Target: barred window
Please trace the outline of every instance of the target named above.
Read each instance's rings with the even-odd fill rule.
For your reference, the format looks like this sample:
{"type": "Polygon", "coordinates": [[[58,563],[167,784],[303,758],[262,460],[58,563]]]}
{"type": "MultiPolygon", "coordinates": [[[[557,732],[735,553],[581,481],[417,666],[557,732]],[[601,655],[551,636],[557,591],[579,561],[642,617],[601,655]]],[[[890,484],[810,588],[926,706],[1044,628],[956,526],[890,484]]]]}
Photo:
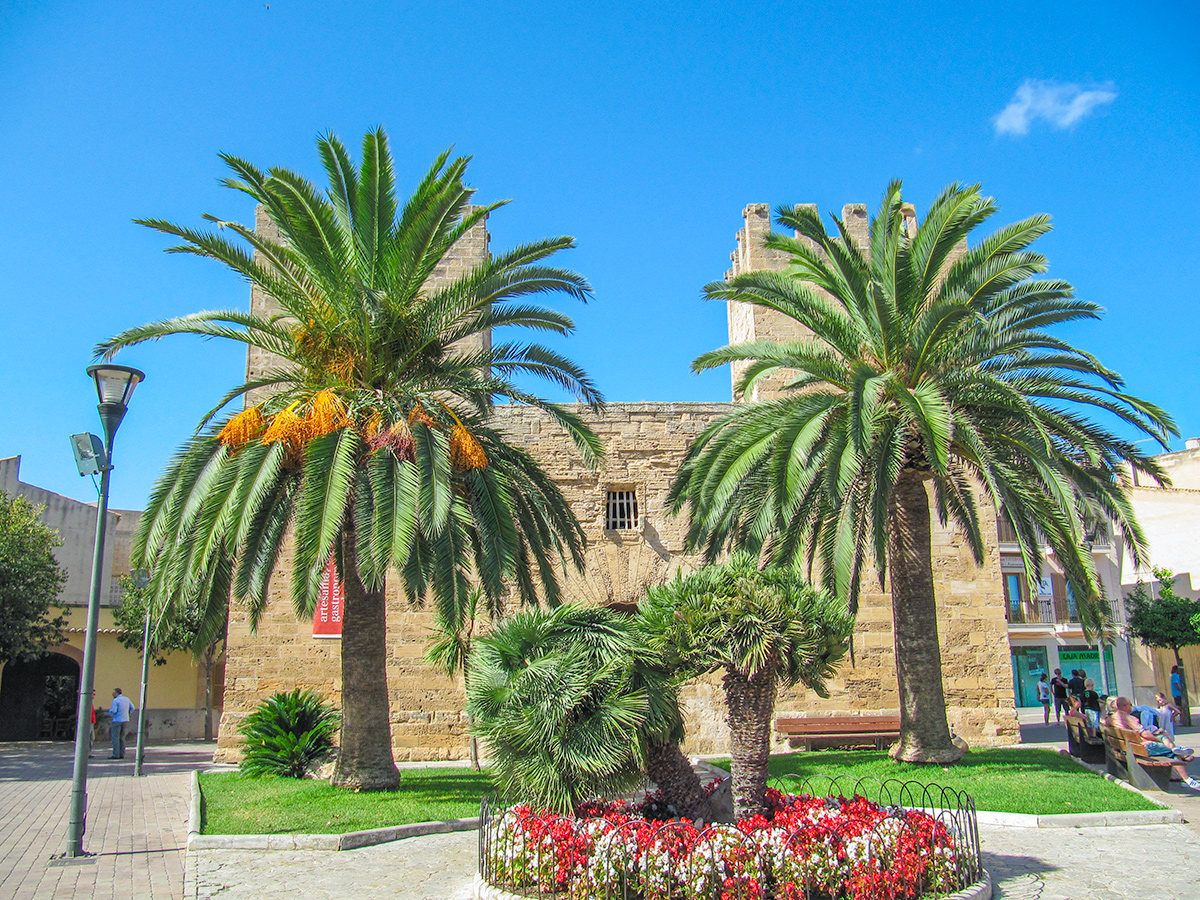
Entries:
{"type": "Polygon", "coordinates": [[[635,490],[608,490],[607,495],[605,522],[605,528],[609,530],[636,530],[638,526],[638,511],[636,494],[635,490]]]}

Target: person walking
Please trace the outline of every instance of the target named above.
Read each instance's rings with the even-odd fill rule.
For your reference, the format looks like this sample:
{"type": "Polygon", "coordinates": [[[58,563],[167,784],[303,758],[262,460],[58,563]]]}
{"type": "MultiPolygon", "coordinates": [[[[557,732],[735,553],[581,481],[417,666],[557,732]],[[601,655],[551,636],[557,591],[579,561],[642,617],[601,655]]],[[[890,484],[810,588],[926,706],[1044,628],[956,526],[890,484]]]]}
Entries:
{"type": "Polygon", "coordinates": [[[1038,701],[1043,705],[1044,715],[1044,723],[1048,725],[1049,720],[1051,697],[1051,690],[1048,681],[1048,677],[1044,672],[1036,685],[1038,701]]]}
{"type": "Polygon", "coordinates": [[[1054,677],[1049,681],[1054,701],[1056,724],[1061,724],[1061,717],[1064,711],[1069,709],[1068,702],[1068,680],[1063,678],[1061,669],[1057,668],[1054,671],[1054,677]]]}
{"type": "Polygon", "coordinates": [[[134,707],[133,702],[123,695],[121,688],[114,688],[113,693],[113,702],[109,712],[112,717],[111,721],[112,753],[111,759],[123,759],[125,755],[125,733],[134,707]]]}

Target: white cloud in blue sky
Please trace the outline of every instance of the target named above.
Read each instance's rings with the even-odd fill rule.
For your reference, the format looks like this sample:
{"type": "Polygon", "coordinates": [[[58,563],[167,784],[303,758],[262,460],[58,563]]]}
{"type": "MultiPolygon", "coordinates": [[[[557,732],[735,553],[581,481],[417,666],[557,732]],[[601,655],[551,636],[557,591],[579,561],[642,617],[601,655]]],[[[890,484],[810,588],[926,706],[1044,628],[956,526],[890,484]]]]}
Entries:
{"type": "Polygon", "coordinates": [[[1028,133],[1032,123],[1040,118],[1057,130],[1069,128],[1090,114],[1096,107],[1113,102],[1118,95],[1111,82],[1086,88],[1078,84],[1028,79],[1020,85],[1009,103],[993,120],[997,134],[1020,136],[1028,133]]]}

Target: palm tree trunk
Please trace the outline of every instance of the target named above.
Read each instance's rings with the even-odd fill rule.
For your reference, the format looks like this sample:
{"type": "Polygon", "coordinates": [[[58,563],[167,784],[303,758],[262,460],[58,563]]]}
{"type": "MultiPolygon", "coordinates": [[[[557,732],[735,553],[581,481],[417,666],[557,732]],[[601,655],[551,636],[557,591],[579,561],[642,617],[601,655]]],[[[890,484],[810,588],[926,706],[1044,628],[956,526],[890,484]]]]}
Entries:
{"type": "Polygon", "coordinates": [[[205,650],[203,661],[205,676],[205,706],[204,741],[207,742],[213,740],[212,729],[212,715],[213,711],[212,696],[212,688],[213,670],[215,663],[215,653],[216,641],[205,650]]]}
{"type": "Polygon", "coordinates": [[[931,557],[931,531],[929,502],[922,471],[903,468],[890,501],[889,568],[894,624],[894,642],[901,717],[900,741],[890,754],[898,760],[925,763],[949,763],[961,759],[962,751],[952,743],[946,716],[931,557]]]}
{"type": "Polygon", "coordinates": [[[711,819],[708,801],[699,777],[677,743],[669,741],[661,744],[649,743],[647,755],[647,776],[663,793],[665,801],[677,811],[678,815],[692,819],[711,819]]]}
{"type": "Polygon", "coordinates": [[[389,719],[389,700],[386,679],[386,615],[385,590],[382,584],[376,590],[367,590],[357,573],[356,538],[353,522],[348,522],[342,534],[344,609],[341,645],[342,701],[340,746],[332,780],[335,786],[371,791],[397,789],[401,780],[393,758],[389,719]]]}
{"type": "Polygon", "coordinates": [[[723,678],[727,704],[727,721],[730,731],[732,790],[735,819],[740,819],[767,812],[765,793],[767,784],[771,723],[776,695],[776,680],[774,667],[765,666],[750,678],[735,670],[728,670],[723,678]]]}

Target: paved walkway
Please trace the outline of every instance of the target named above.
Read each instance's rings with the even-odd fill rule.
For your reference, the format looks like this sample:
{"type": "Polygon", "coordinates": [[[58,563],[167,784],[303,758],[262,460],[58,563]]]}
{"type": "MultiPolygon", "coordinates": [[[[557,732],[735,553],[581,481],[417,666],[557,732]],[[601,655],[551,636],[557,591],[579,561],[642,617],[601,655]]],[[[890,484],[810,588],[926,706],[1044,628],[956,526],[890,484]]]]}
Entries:
{"type": "MultiPolygon", "coordinates": [[[[97,855],[81,866],[50,867],[47,863],[65,841],[72,750],[62,743],[0,744],[0,898],[7,900],[287,900],[465,900],[476,865],[477,839],[475,832],[428,836],[349,852],[198,851],[187,855],[187,885],[184,876],[189,771],[208,764],[212,746],[184,745],[149,750],[145,778],[130,778],[132,764],[93,760],[89,781],[90,804],[87,849],[97,855]]],[[[1001,900],[1125,900],[1200,900],[1200,832],[1191,825],[1072,829],[1024,829],[980,828],[986,867],[994,874],[1001,900]]],[[[1200,799],[1178,791],[1166,797],[1194,821],[1200,819],[1200,799]]],[[[1053,730],[1026,737],[1053,747],[1053,730]]]]}
{"type": "MultiPolygon", "coordinates": [[[[1200,859],[1200,836],[1182,826],[1140,826],[1124,828],[1042,829],[980,828],[985,867],[992,873],[1000,900],[1199,900],[1200,881],[1193,861],[1200,859]]],[[[475,832],[421,837],[360,850],[340,852],[306,852],[200,851],[189,855],[189,865],[196,879],[196,900],[370,900],[461,900],[468,897],[478,849],[475,832]]]]}
{"type": "Polygon", "coordinates": [[[465,900],[469,895],[477,864],[478,840],[476,831],[418,837],[353,851],[197,851],[188,855],[189,875],[195,877],[196,893],[193,900],[322,900],[465,900]]]}
{"type": "Polygon", "coordinates": [[[62,867],[49,865],[52,856],[63,853],[66,841],[74,745],[61,742],[0,743],[0,898],[7,900],[172,900],[182,899],[190,771],[211,762],[212,745],[190,744],[147,749],[143,778],[132,777],[133,760],[115,762],[98,758],[106,747],[98,746],[89,766],[87,831],[84,844],[91,857],[62,867]]]}

